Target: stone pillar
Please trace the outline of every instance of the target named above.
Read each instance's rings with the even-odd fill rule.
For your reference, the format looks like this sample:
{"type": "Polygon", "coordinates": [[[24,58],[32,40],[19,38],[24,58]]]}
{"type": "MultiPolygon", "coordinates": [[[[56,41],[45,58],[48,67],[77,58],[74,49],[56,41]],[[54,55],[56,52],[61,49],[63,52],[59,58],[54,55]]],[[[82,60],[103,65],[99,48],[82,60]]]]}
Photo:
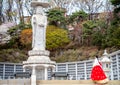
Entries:
{"type": "Polygon", "coordinates": [[[44,71],[45,69],[44,73],[45,71],[44,76],[45,80],[48,80],[48,74],[47,70],[48,66],[45,66],[45,67],[44,71]]]}
{"type": "Polygon", "coordinates": [[[32,68],[32,70],[31,81],[31,85],[36,85],[36,70],[34,65],[32,68]]]}
{"type": "Polygon", "coordinates": [[[26,70],[24,66],[23,68],[23,72],[27,71],[26,70]]]}

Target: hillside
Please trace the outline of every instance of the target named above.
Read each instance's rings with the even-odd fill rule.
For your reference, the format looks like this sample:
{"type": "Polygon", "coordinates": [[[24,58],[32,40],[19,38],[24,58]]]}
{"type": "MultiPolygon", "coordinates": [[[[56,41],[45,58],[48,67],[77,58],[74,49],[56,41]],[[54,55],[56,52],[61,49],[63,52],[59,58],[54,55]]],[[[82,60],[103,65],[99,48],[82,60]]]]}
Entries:
{"type": "MultiPolygon", "coordinates": [[[[50,57],[51,59],[56,61],[59,62],[65,62],[72,61],[87,60],[93,58],[97,55],[100,57],[102,56],[104,48],[105,49],[107,49],[107,52],[110,53],[120,49],[120,1],[116,0],[110,0],[110,3],[114,9],[108,10],[106,10],[100,13],[97,11],[99,11],[96,7],[97,4],[100,10],[103,6],[101,2],[99,6],[96,2],[98,0],[93,0],[94,4],[90,6],[89,12],[87,12],[85,8],[86,8],[87,4],[84,4],[82,8],[84,10],[80,10],[76,11],[69,15],[66,15],[68,12],[66,8],[64,10],[61,6],[59,7],[51,8],[45,12],[46,14],[48,23],[46,33],[46,49],[50,51],[51,52],[50,57]],[[95,9],[97,9],[94,13],[93,10],[95,9]]],[[[34,9],[27,10],[30,14],[31,16],[26,16],[22,13],[25,11],[21,8],[19,8],[19,5],[21,7],[27,4],[26,6],[30,5],[29,2],[23,3],[22,4],[23,0],[19,0],[19,3],[17,3],[13,0],[13,3],[10,3],[9,0],[5,2],[11,6],[6,7],[5,3],[4,5],[4,0],[2,0],[1,3],[3,8],[6,8],[3,10],[1,10],[0,27],[0,62],[17,62],[15,63],[21,62],[28,59],[28,51],[31,50],[32,38],[32,29],[31,22],[30,18],[34,12],[33,13],[34,9]],[[16,6],[17,4],[18,8],[14,8],[15,4],[16,6]],[[19,12],[14,11],[12,10],[18,10],[19,12]],[[11,20],[11,23],[7,23],[5,22],[10,22],[11,20]]],[[[106,8],[105,9],[111,8],[111,5],[106,8]]],[[[26,8],[29,9],[30,7],[26,8]]],[[[78,3],[81,4],[81,2],[78,3]]],[[[68,7],[70,6],[65,6],[68,7]]]]}
{"type": "MultiPolygon", "coordinates": [[[[56,57],[52,57],[51,55],[51,59],[56,61],[57,62],[66,62],[77,61],[81,61],[85,60],[94,59],[97,54],[99,57],[102,57],[103,52],[104,54],[104,49],[102,49],[98,50],[98,47],[92,46],[88,47],[82,46],[84,47],[80,47],[76,49],[71,49],[65,50],[60,52],[58,56],[56,53],[56,57]]],[[[106,49],[108,53],[108,54],[118,50],[119,49],[113,48],[106,48],[106,49]]]]}
{"type": "MultiPolygon", "coordinates": [[[[98,51],[97,47],[92,46],[90,47],[83,47],[85,46],[75,49],[68,49],[63,51],[62,49],[62,51],[58,51],[54,52],[56,51],[51,51],[51,55],[50,58],[55,61],[58,62],[67,62],[76,61],[80,61],[84,60],[93,59],[97,54],[100,58],[102,56],[104,49],[102,49],[98,51]]],[[[26,61],[28,57],[28,50],[12,49],[12,48],[10,49],[4,49],[0,50],[0,62],[7,62],[22,63],[24,61],[26,61]]],[[[107,49],[108,53],[110,53],[115,51],[118,49],[108,48],[107,49]]]]}
{"type": "Polygon", "coordinates": [[[18,49],[3,49],[1,50],[0,51],[0,62],[8,62],[17,63],[21,63],[27,59],[28,58],[27,53],[27,51],[18,49]]]}

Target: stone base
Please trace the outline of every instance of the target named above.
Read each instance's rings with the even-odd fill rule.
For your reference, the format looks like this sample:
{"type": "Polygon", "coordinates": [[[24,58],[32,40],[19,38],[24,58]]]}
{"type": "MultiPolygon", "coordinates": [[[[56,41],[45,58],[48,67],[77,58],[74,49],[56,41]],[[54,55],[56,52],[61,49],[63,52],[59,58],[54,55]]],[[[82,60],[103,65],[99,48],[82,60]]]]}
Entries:
{"type": "Polygon", "coordinates": [[[54,66],[55,62],[53,61],[51,61],[49,57],[45,56],[30,56],[27,61],[24,61],[23,64],[53,64],[54,66]]]}
{"type": "Polygon", "coordinates": [[[23,62],[24,65],[28,64],[26,65],[31,64],[47,64],[52,65],[50,64],[55,65],[55,62],[50,60],[49,55],[50,52],[46,50],[45,51],[41,50],[32,50],[28,52],[29,58],[28,56],[28,60],[23,62]]]}
{"type": "Polygon", "coordinates": [[[55,68],[55,64],[57,64],[55,62],[50,60],[49,55],[49,51],[45,50],[32,50],[28,52],[29,58],[28,56],[28,60],[23,62],[23,66],[24,70],[26,68],[33,70],[32,71],[31,75],[32,73],[31,78],[31,85],[36,85],[36,79],[47,80],[48,78],[48,70],[47,72],[48,68],[53,68],[51,69],[55,68]]]}
{"type": "Polygon", "coordinates": [[[49,56],[50,52],[47,50],[30,50],[28,53],[29,56],[49,56]]]}

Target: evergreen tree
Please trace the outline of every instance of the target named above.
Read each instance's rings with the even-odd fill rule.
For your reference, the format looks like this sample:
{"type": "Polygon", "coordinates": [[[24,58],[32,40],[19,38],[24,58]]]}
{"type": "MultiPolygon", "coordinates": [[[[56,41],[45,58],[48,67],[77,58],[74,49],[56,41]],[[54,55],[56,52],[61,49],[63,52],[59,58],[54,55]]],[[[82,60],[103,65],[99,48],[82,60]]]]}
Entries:
{"type": "Polygon", "coordinates": [[[50,9],[47,13],[46,11],[49,23],[49,25],[53,25],[58,27],[62,27],[62,29],[64,25],[65,27],[65,16],[64,15],[65,11],[61,8],[52,8],[54,9],[50,9]]]}

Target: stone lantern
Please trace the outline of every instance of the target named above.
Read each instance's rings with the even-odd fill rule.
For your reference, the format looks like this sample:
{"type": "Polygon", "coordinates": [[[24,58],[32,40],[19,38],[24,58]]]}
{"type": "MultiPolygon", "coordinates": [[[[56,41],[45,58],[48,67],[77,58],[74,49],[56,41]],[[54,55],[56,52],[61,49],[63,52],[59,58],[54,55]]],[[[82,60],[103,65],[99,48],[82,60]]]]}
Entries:
{"type": "Polygon", "coordinates": [[[107,77],[109,77],[110,68],[111,60],[108,58],[108,54],[106,50],[104,50],[104,53],[101,61],[103,68],[104,71],[107,77]]]}

